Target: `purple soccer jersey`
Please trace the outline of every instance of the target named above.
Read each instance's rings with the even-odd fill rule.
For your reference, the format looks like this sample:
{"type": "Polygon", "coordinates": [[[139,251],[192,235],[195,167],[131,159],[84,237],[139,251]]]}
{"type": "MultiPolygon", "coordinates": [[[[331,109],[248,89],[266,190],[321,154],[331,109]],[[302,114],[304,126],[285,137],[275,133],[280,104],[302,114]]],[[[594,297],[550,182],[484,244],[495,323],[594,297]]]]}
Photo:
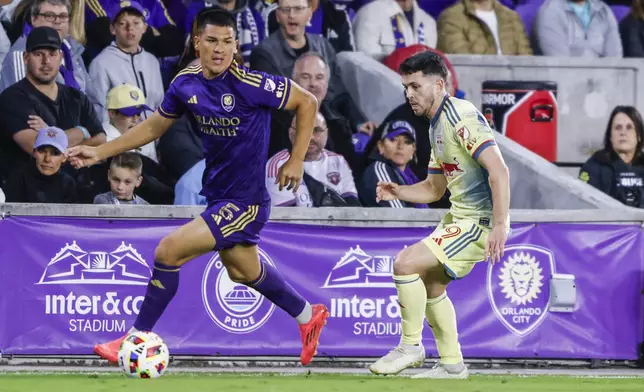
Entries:
{"type": "Polygon", "coordinates": [[[265,169],[270,131],[270,109],[282,109],[288,101],[291,87],[290,79],[250,70],[234,61],[227,71],[212,79],[206,79],[203,74],[201,65],[192,66],[181,71],[172,82],[158,111],[163,116],[169,118],[177,118],[189,112],[199,126],[198,132],[203,143],[206,166],[201,194],[211,203],[217,200],[235,200],[249,205],[269,203],[270,198],[265,186],[265,169]]]}

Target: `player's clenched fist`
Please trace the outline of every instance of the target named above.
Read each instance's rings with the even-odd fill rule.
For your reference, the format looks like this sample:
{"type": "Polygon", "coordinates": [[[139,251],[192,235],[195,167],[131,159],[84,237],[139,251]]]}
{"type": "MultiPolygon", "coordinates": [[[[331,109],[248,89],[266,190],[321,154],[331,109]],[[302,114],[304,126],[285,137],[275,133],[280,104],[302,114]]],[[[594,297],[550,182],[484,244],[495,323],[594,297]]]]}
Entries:
{"type": "Polygon", "coordinates": [[[390,182],[378,182],[376,190],[376,202],[384,201],[388,201],[395,200],[399,198],[399,192],[400,188],[399,184],[394,183],[390,182]]]}
{"type": "Polygon", "coordinates": [[[66,155],[70,163],[74,168],[78,169],[84,167],[88,167],[98,162],[99,160],[97,156],[96,149],[95,147],[80,145],[82,146],[77,146],[67,149],[66,155]]]}
{"type": "Polygon", "coordinates": [[[285,186],[287,190],[293,189],[293,192],[296,192],[299,188],[303,175],[303,161],[298,159],[294,159],[290,158],[285,164],[280,167],[276,180],[276,184],[279,183],[279,190],[281,191],[285,186]]]}

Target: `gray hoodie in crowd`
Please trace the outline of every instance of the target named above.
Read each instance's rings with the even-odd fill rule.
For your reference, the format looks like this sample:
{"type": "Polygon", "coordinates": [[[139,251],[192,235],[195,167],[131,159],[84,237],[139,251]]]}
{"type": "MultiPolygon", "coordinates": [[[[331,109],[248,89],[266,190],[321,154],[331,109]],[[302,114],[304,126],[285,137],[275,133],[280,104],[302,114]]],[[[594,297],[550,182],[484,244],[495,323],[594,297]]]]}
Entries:
{"type": "MultiPolygon", "coordinates": [[[[90,63],[89,74],[92,82],[87,92],[89,98],[103,122],[108,121],[106,102],[108,92],[115,86],[126,83],[137,87],[142,90],[145,96],[147,105],[154,110],[161,105],[164,95],[164,90],[159,61],[155,56],[140,48],[138,52],[134,54],[127,53],[118,48],[114,41],[108,46],[90,63]]],[[[146,112],[142,117],[147,118],[152,113],[146,112]]]]}

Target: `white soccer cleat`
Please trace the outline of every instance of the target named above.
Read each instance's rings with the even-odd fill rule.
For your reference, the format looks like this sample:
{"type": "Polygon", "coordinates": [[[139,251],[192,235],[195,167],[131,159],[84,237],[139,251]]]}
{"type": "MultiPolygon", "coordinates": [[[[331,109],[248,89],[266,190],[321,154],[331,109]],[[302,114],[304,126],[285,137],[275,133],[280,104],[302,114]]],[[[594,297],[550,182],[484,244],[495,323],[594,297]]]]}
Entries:
{"type": "Polygon", "coordinates": [[[395,375],[408,368],[421,366],[425,359],[425,350],[422,344],[414,346],[399,344],[386,355],[381,358],[370,366],[369,369],[372,373],[380,375],[395,375]]]}
{"type": "Polygon", "coordinates": [[[420,373],[411,376],[411,378],[418,379],[466,379],[469,377],[469,373],[467,367],[462,363],[454,365],[443,365],[437,362],[430,370],[420,373]]]}

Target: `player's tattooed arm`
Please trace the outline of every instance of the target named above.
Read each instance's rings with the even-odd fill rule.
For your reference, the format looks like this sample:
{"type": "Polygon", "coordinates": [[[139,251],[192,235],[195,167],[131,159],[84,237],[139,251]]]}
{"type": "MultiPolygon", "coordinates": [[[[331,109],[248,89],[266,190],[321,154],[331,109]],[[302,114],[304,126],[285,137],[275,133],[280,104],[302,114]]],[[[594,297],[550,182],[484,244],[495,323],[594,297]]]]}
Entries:
{"type": "Polygon", "coordinates": [[[447,185],[446,177],[442,174],[429,174],[425,180],[412,185],[401,185],[394,183],[379,182],[376,191],[376,199],[378,202],[398,199],[408,202],[421,204],[434,202],[442,198],[445,192],[447,185]]]}

